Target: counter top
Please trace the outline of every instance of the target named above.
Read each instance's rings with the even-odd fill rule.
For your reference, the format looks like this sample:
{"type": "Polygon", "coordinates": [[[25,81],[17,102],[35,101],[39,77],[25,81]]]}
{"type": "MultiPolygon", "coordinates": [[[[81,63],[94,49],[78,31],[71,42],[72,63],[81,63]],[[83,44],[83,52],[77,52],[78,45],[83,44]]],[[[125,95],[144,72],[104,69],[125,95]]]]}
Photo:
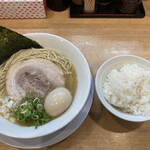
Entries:
{"type": "MultiPolygon", "coordinates": [[[[143,19],[107,18],[93,18],[89,19],[83,18],[69,18],[69,10],[61,12],[55,12],[48,9],[46,19],[10,19],[0,20],[0,25],[1,25],[16,31],[22,34],[35,32],[39,32],[55,34],[67,39],[77,46],[82,52],[86,58],[90,66],[92,74],[94,78],[99,67],[103,62],[110,58],[114,56],[125,54],[131,54],[139,56],[144,58],[150,61],[150,4],[148,0],[143,0],[144,6],[146,11],[146,15],[143,19]]],[[[83,123],[73,134],[63,141],[54,145],[49,147],[41,148],[41,150],[86,150],[148,150],[150,147],[150,121],[142,123],[138,123],[128,122],[120,119],[109,113],[102,105],[99,100],[95,90],[95,94],[92,107],[89,114],[83,123]]],[[[0,142],[0,150],[15,150],[19,149],[7,145],[0,142]]]]}

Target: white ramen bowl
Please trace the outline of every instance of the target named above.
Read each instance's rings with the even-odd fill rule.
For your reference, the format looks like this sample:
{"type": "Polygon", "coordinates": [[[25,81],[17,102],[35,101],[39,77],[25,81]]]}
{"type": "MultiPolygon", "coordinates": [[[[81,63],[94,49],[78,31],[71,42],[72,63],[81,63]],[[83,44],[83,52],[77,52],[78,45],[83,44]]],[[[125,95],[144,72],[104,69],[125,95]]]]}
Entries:
{"type": "Polygon", "coordinates": [[[71,122],[79,113],[82,109],[87,100],[88,96],[90,92],[91,82],[91,74],[89,66],[85,58],[79,49],[70,42],[63,38],[55,35],[43,33],[30,33],[24,35],[36,41],[44,47],[48,47],[59,50],[67,56],[72,62],[76,70],[78,79],[78,84],[76,93],[72,103],[68,110],[62,115],[59,117],[53,120],[48,123],[38,127],[36,130],[34,126],[30,127],[20,126],[21,125],[14,124],[6,120],[2,117],[0,115],[0,133],[7,136],[17,138],[26,138],[24,139],[30,138],[34,138],[39,137],[53,133],[59,130],[71,122]]]}
{"type": "Polygon", "coordinates": [[[143,68],[147,69],[145,70],[150,70],[150,62],[140,57],[132,55],[120,55],[122,56],[117,56],[110,59],[103,63],[98,70],[96,75],[95,82],[96,91],[99,98],[101,102],[109,112],[110,112],[116,116],[122,119],[133,122],[142,122],[150,120],[150,117],[141,116],[137,116],[130,114],[122,112],[117,109],[107,102],[107,101],[104,97],[103,91],[102,88],[105,81],[106,77],[110,72],[110,71],[114,69],[118,69],[122,67],[125,64],[137,64],[143,68]]]}

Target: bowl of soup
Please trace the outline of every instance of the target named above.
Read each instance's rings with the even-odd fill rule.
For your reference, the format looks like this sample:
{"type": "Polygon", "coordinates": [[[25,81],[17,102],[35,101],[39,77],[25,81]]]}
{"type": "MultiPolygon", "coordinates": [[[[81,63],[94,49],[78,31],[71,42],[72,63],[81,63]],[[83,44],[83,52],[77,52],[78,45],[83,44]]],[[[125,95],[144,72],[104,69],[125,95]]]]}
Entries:
{"type": "Polygon", "coordinates": [[[39,137],[53,133],[61,129],[71,122],[79,113],[82,109],[87,100],[90,91],[91,83],[91,74],[88,63],[85,58],[81,52],[77,47],[67,40],[61,37],[55,35],[43,33],[31,33],[23,35],[39,43],[43,48],[33,48],[19,51],[11,56],[8,60],[1,65],[0,72],[1,76],[0,99],[0,125],[1,123],[0,133],[10,137],[26,139],[39,137]]]}

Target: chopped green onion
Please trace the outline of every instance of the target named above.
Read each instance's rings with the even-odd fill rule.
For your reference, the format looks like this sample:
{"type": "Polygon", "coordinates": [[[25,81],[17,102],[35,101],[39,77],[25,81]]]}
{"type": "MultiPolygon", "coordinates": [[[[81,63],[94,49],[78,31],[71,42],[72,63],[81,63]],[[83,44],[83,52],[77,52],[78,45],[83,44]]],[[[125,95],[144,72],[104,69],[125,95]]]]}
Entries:
{"type": "Polygon", "coordinates": [[[37,115],[35,115],[33,116],[32,117],[33,120],[38,120],[39,118],[39,116],[37,115]]]}
{"type": "Polygon", "coordinates": [[[27,109],[20,111],[21,114],[24,114],[29,110],[27,109]]]}
{"type": "Polygon", "coordinates": [[[20,104],[16,105],[13,106],[11,111],[12,113],[12,117],[13,117],[18,121],[24,124],[30,124],[35,125],[35,128],[37,128],[37,127],[42,125],[50,121],[51,119],[51,117],[46,114],[43,103],[43,99],[39,97],[35,97],[32,95],[36,93],[27,93],[25,97],[21,100],[20,104]]]}
{"type": "Polygon", "coordinates": [[[30,109],[30,110],[34,109],[34,106],[32,102],[28,102],[27,105],[28,109],[30,109]]]}
{"type": "Polygon", "coordinates": [[[29,111],[25,111],[27,112],[23,115],[26,117],[29,117],[31,115],[31,111],[27,110],[29,111]]]}
{"type": "Polygon", "coordinates": [[[44,108],[45,107],[41,104],[37,104],[37,106],[36,106],[38,110],[38,111],[42,111],[44,108]]]}
{"type": "Polygon", "coordinates": [[[34,104],[38,104],[40,101],[40,99],[39,98],[35,98],[33,101],[34,104]]]}
{"type": "Polygon", "coordinates": [[[23,108],[27,107],[27,102],[25,102],[20,105],[20,109],[25,109],[23,108]]]}

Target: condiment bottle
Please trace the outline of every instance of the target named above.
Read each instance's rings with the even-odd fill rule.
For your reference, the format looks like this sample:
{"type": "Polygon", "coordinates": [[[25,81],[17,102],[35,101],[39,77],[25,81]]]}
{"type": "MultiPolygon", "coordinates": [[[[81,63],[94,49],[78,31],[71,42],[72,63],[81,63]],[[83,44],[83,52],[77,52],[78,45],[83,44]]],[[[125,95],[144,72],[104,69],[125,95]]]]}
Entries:
{"type": "Polygon", "coordinates": [[[117,7],[121,12],[130,14],[135,13],[136,13],[137,10],[141,2],[141,0],[117,0],[117,7]]]}
{"type": "Polygon", "coordinates": [[[51,9],[55,11],[61,11],[65,10],[69,7],[70,3],[70,0],[47,0],[47,6],[51,9]]]}
{"type": "Polygon", "coordinates": [[[73,3],[77,5],[82,5],[82,0],[72,0],[73,3]]]}

